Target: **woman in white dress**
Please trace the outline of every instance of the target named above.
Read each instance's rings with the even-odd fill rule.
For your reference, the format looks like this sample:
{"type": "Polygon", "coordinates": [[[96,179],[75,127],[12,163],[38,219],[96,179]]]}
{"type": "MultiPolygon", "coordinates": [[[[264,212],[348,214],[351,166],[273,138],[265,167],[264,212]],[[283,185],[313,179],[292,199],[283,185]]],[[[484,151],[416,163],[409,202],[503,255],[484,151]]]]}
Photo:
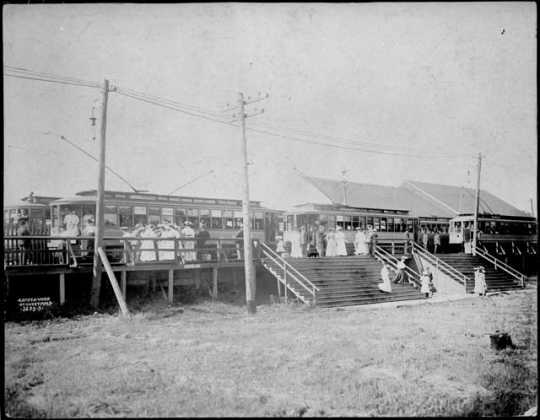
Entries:
{"type": "Polygon", "coordinates": [[[383,282],[378,284],[378,288],[383,292],[387,293],[391,293],[392,291],[391,283],[390,278],[390,272],[388,264],[385,261],[381,270],[381,277],[383,282]]]}
{"type": "Polygon", "coordinates": [[[336,241],[337,251],[337,255],[340,256],[347,256],[347,252],[345,242],[345,235],[341,227],[339,225],[336,229],[335,239],[336,241]]]}
{"type": "Polygon", "coordinates": [[[329,257],[333,257],[337,256],[337,247],[336,236],[335,232],[333,228],[329,228],[329,229],[326,235],[327,244],[326,249],[326,253],[325,255],[329,257]]]}
{"type": "Polygon", "coordinates": [[[302,255],[302,250],[300,242],[300,232],[296,229],[294,229],[291,233],[291,257],[294,258],[300,258],[304,255],[302,255]]]}
{"type": "Polygon", "coordinates": [[[426,298],[431,297],[432,293],[431,287],[432,285],[432,274],[430,273],[428,268],[427,268],[422,272],[421,279],[421,287],[420,292],[425,295],[426,298]]]}
{"type": "Polygon", "coordinates": [[[140,248],[141,252],[140,253],[140,260],[144,262],[155,261],[156,257],[155,248],[155,243],[152,239],[159,237],[151,225],[147,225],[140,235],[141,238],[145,238],[141,241],[140,248]]]}
{"type": "Polygon", "coordinates": [[[366,246],[366,240],[365,235],[363,231],[359,226],[355,235],[355,240],[354,244],[355,248],[355,254],[358,255],[365,255],[369,252],[366,246]]]}
{"type": "Polygon", "coordinates": [[[487,291],[487,285],[485,279],[485,270],[483,266],[480,266],[475,268],[474,279],[475,283],[474,284],[474,294],[478,294],[480,296],[485,295],[487,291]]]}

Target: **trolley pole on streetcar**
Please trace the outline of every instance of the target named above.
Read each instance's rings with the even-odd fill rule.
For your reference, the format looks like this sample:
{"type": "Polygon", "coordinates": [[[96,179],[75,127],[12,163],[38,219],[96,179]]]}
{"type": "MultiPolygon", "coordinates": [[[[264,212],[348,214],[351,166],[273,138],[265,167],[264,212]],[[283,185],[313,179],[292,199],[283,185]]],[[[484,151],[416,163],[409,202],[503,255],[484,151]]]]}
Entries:
{"type": "Polygon", "coordinates": [[[481,161],[482,157],[480,152],[478,155],[477,172],[476,195],[475,203],[474,218],[473,236],[472,241],[472,249],[473,255],[476,255],[476,249],[478,234],[478,215],[479,211],[480,193],[480,183],[481,165],[481,161]]]}
{"type": "Polygon", "coordinates": [[[242,202],[243,222],[243,236],[244,258],[245,285],[246,295],[246,302],[248,314],[256,314],[255,295],[256,290],[255,275],[253,261],[251,235],[251,224],[250,209],[248,168],[247,145],[247,141],[245,131],[245,121],[246,117],[245,110],[245,104],[243,93],[239,92],[239,114],[242,139],[243,173],[243,198],[242,202]]]}
{"type": "Polygon", "coordinates": [[[104,199],[105,177],[105,161],[106,139],[106,126],[107,108],[109,89],[109,81],[105,78],[104,83],[102,105],[102,110],[100,132],[99,159],[98,182],[96,208],[96,225],[94,249],[93,264],[93,275],[90,302],[92,307],[97,308],[99,304],[100,296],[102,267],[99,254],[98,249],[103,246],[104,222],[104,199]]]}

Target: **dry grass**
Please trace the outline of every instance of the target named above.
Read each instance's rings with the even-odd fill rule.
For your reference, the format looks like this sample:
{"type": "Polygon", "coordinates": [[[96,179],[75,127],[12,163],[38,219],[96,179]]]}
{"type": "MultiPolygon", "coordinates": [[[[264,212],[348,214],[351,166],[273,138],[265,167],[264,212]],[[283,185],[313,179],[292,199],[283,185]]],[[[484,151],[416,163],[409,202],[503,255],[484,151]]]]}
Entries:
{"type": "Polygon", "coordinates": [[[23,324],[6,323],[6,402],[8,415],[25,417],[279,416],[450,416],[519,414],[536,404],[537,386],[537,332],[536,288],[509,294],[444,303],[388,308],[363,307],[357,310],[326,310],[284,305],[260,306],[255,317],[247,317],[243,308],[223,303],[205,303],[177,308],[158,304],[143,308],[129,321],[110,315],[98,315],[23,324]],[[497,329],[509,332],[518,348],[501,352],[492,351],[487,334],[497,329]]]}

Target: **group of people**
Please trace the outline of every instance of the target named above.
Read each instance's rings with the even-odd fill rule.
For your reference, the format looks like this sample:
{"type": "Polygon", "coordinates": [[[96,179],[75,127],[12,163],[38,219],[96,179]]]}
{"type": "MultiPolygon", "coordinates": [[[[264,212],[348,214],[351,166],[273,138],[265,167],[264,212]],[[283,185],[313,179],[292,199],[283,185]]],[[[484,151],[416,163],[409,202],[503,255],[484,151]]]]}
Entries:
{"type": "Polygon", "coordinates": [[[198,232],[193,229],[193,224],[189,221],[185,221],[182,228],[174,224],[166,222],[158,225],[150,224],[145,225],[141,224],[137,224],[131,231],[127,228],[122,228],[124,238],[137,238],[126,240],[124,243],[128,265],[136,262],[167,261],[176,259],[175,248],[179,250],[179,258],[185,262],[192,262],[198,259],[196,248],[196,243],[198,249],[204,248],[206,240],[210,239],[210,234],[206,229],[204,222],[200,224],[198,232]],[[168,239],[157,241],[154,239],[168,239]]]}
{"type": "MultiPolygon", "coordinates": [[[[397,269],[393,281],[390,278],[391,269],[388,263],[384,262],[380,273],[382,282],[377,285],[381,292],[388,293],[392,293],[392,283],[397,284],[405,284],[408,278],[408,282],[415,287],[417,287],[414,283],[411,278],[406,275],[406,266],[405,262],[407,258],[403,255],[397,264],[397,269]]],[[[432,297],[436,289],[433,280],[433,276],[430,271],[429,267],[425,267],[422,272],[420,280],[421,280],[420,291],[426,298],[432,297]]]]}
{"type": "MultiPolygon", "coordinates": [[[[294,258],[311,257],[323,257],[348,256],[345,233],[341,226],[331,227],[325,230],[323,226],[317,223],[310,228],[309,235],[305,226],[303,226],[299,229],[294,229],[286,231],[283,236],[279,235],[275,237],[277,238],[276,251],[281,255],[287,254],[286,242],[290,242],[290,257],[294,258]]],[[[354,237],[354,251],[355,255],[363,255],[374,254],[376,242],[376,232],[370,224],[366,229],[356,227],[356,233],[354,237]]]]}
{"type": "Polygon", "coordinates": [[[433,250],[433,253],[436,253],[441,250],[441,234],[436,228],[433,232],[425,227],[420,233],[420,238],[422,246],[429,251],[433,250]],[[433,237],[433,248],[428,248],[429,242],[430,244],[429,237],[432,233],[433,237]]]}

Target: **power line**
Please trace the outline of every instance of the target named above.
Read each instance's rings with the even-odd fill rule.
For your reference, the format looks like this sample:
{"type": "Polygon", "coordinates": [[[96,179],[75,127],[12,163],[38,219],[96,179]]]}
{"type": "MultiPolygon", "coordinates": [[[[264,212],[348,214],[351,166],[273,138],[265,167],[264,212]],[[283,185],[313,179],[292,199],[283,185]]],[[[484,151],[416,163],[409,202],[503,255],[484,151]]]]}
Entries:
{"type": "MultiPolygon", "coordinates": [[[[180,112],[207,120],[231,126],[238,127],[238,124],[216,117],[217,113],[203,109],[203,108],[174,101],[126,88],[116,87],[116,93],[138,100],[180,112]]],[[[399,156],[417,158],[461,158],[465,155],[430,155],[388,151],[371,149],[350,145],[338,144],[312,140],[303,138],[289,134],[285,134],[278,132],[284,130],[274,129],[264,129],[253,127],[245,127],[249,131],[281,138],[287,140],[351,151],[360,151],[366,153],[394,156],[399,156]]],[[[71,85],[85,86],[96,88],[101,88],[100,84],[88,81],[32,71],[27,69],[8,66],[3,66],[14,73],[10,74],[5,72],[6,76],[28,79],[71,85]]],[[[329,139],[338,139],[335,137],[321,135],[317,136],[329,139]]]]}

